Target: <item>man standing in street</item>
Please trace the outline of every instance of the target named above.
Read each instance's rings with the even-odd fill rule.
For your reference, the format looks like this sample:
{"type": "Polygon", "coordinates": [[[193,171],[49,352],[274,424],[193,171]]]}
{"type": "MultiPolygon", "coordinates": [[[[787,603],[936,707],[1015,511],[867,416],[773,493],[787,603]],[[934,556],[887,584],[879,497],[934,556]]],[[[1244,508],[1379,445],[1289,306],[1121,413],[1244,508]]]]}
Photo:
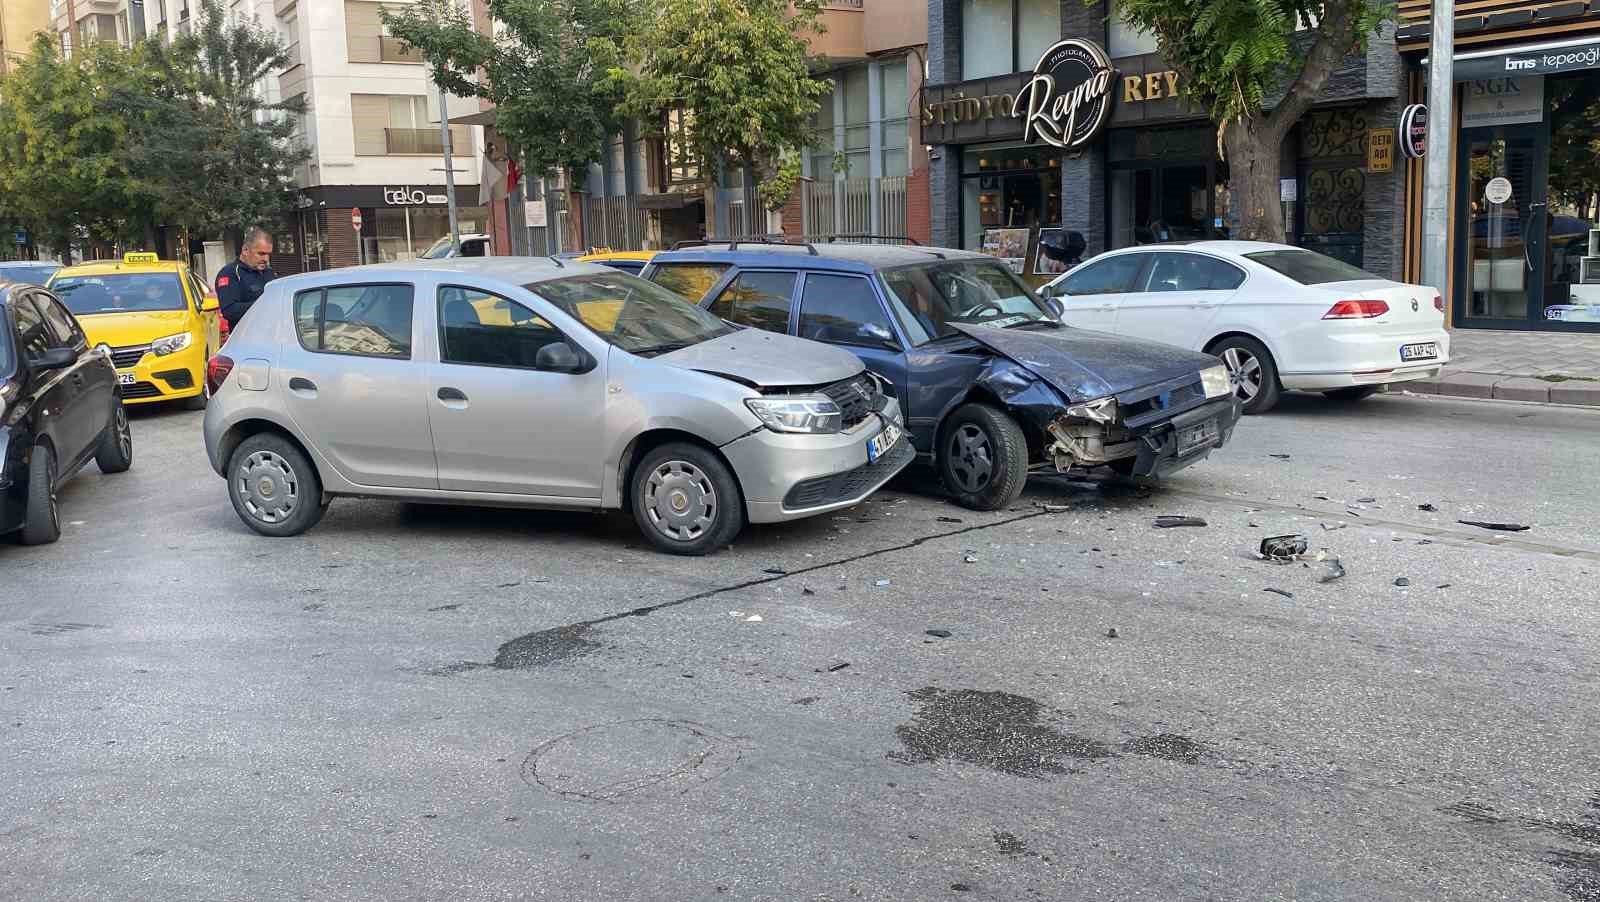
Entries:
{"type": "Polygon", "coordinates": [[[273,244],[272,236],[260,227],[251,227],[246,233],[237,259],[218,270],[215,280],[215,291],[219,301],[221,313],[229,328],[235,327],[260,297],[267,283],[277,277],[269,265],[273,244]]]}

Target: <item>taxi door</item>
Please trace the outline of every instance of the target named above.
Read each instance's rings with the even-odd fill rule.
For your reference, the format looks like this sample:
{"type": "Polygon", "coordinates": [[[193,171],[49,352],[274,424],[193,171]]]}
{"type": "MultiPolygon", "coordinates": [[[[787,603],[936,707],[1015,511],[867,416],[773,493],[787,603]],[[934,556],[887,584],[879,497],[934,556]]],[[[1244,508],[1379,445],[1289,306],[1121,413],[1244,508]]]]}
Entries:
{"type": "Polygon", "coordinates": [[[185,268],[186,281],[193,310],[197,311],[202,322],[207,360],[219,350],[221,345],[220,322],[220,305],[215,295],[208,290],[202,280],[192,271],[185,268]]]}

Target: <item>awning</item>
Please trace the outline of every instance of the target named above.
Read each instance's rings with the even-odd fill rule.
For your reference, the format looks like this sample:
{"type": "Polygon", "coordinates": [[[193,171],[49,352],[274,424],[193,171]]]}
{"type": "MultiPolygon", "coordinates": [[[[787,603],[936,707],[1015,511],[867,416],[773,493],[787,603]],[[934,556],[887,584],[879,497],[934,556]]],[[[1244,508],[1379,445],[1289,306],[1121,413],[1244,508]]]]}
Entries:
{"type": "Polygon", "coordinates": [[[668,193],[666,194],[644,194],[635,196],[637,206],[643,209],[653,209],[657,210],[682,208],[704,201],[704,195],[699,193],[668,193]]]}
{"type": "Polygon", "coordinates": [[[454,117],[448,121],[453,125],[469,125],[492,126],[496,121],[497,110],[493,108],[473,113],[454,117]]]}
{"type": "MultiPolygon", "coordinates": [[[[1457,53],[1453,58],[1452,75],[1454,81],[1472,81],[1491,78],[1549,75],[1600,68],[1600,38],[1587,37],[1457,53]]],[[[1429,60],[1424,59],[1422,64],[1425,68],[1429,60]]]]}

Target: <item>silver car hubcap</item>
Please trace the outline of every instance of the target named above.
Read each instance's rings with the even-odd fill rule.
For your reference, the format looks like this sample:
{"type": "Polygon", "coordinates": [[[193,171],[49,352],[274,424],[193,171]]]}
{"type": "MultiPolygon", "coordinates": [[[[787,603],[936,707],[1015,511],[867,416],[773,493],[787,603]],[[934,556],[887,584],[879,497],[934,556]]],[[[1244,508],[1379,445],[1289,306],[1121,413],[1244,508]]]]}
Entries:
{"type": "Polygon", "coordinates": [[[1260,361],[1252,354],[1242,348],[1229,348],[1222,353],[1222,357],[1236,386],[1237,393],[1241,400],[1248,402],[1252,400],[1260,393],[1262,386],[1262,371],[1260,361]]]}
{"type": "Polygon", "coordinates": [[[263,523],[276,524],[286,519],[295,511],[299,497],[299,483],[296,474],[284,459],[270,451],[257,451],[242,462],[236,475],[235,489],[243,505],[250,515],[263,523]]]}
{"type": "Polygon", "coordinates": [[[119,451],[124,459],[131,457],[131,431],[125,410],[119,405],[115,414],[115,421],[116,435],[119,451]]]}
{"type": "Polygon", "coordinates": [[[708,476],[690,463],[675,460],[662,463],[651,472],[644,488],[643,504],[650,521],[661,534],[680,541],[690,541],[698,538],[712,528],[718,514],[716,493],[708,476]]]}

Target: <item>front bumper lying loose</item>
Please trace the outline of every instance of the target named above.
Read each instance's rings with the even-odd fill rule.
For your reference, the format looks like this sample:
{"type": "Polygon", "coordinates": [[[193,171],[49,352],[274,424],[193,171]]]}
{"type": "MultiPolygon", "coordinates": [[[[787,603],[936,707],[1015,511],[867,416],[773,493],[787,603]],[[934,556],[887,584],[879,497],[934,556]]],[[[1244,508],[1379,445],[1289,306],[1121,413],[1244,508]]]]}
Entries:
{"type": "Polygon", "coordinates": [[[1227,443],[1240,415],[1239,405],[1233,397],[1212,401],[1163,421],[1143,427],[1134,434],[1139,449],[1132,470],[1133,476],[1153,478],[1164,477],[1207,458],[1211,452],[1227,443]],[[1179,444],[1188,431],[1215,420],[1216,439],[1191,449],[1182,449],[1179,444]]]}

